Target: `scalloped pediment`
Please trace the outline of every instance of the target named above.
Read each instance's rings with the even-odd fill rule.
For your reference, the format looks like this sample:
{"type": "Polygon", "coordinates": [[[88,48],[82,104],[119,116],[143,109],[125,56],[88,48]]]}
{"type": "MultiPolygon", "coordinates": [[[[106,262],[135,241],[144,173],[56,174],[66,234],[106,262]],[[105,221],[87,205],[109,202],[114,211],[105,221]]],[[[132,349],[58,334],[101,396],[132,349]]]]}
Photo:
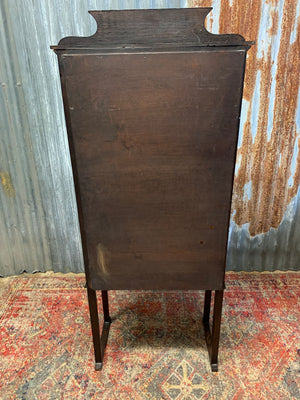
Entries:
{"type": "Polygon", "coordinates": [[[229,46],[248,46],[254,42],[246,42],[242,36],[237,34],[228,34],[216,35],[207,31],[205,27],[205,18],[212,8],[183,8],[179,9],[160,9],[138,10],[123,10],[89,11],[97,23],[97,30],[92,36],[86,37],[66,37],[60,40],[58,46],[51,46],[55,50],[60,50],[74,48],[141,48],[156,47],[154,48],[175,47],[229,46]]]}

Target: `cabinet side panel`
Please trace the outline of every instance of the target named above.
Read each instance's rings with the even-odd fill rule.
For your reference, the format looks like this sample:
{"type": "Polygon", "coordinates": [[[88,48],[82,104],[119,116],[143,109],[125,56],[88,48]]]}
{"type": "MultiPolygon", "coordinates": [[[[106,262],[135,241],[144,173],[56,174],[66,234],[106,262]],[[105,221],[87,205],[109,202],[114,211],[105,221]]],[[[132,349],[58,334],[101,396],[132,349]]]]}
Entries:
{"type": "Polygon", "coordinates": [[[228,224],[239,119],[245,52],[229,49],[184,53],[106,54],[66,54],[61,57],[68,100],[70,130],[75,154],[89,264],[90,285],[96,289],[223,289],[228,224]]]}

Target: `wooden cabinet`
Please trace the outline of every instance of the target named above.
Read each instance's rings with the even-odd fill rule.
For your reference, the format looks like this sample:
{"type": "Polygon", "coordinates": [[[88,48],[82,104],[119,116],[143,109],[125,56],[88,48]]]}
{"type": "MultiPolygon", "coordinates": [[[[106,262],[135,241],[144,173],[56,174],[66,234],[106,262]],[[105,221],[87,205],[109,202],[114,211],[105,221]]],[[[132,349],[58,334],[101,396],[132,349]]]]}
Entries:
{"type": "Polygon", "coordinates": [[[69,141],[78,206],[97,369],[101,369],[104,350],[110,323],[107,293],[110,289],[206,290],[204,318],[212,368],[216,370],[228,231],[246,53],[251,44],[238,35],[214,35],[207,32],[203,24],[209,8],[189,9],[138,10],[122,11],[91,11],[99,27],[94,35],[88,38],[66,37],[53,47],[58,56],[69,141]],[[100,340],[95,290],[102,290],[105,318],[104,331],[100,340]],[[208,324],[211,291],[216,291],[213,329],[210,335],[208,324]]]}

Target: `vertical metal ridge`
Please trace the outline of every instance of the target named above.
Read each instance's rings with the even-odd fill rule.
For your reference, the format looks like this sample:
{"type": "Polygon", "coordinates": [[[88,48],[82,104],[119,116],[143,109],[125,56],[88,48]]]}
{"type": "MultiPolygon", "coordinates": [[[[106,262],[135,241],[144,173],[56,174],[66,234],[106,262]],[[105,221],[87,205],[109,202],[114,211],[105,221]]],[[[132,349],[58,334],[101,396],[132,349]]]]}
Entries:
{"type": "MultiPolygon", "coordinates": [[[[240,270],[284,270],[300,268],[299,194],[300,176],[300,160],[299,149],[300,135],[299,78],[300,61],[299,57],[300,45],[300,3],[284,0],[274,1],[253,0],[246,3],[240,0],[211,0],[205,4],[214,7],[207,25],[214,33],[240,32],[247,40],[256,40],[256,45],[249,50],[246,71],[244,97],[241,118],[239,147],[237,159],[227,263],[229,269],[240,270]]],[[[203,3],[197,0],[189,0],[188,6],[202,6],[203,3]]]]}
{"type": "Polygon", "coordinates": [[[0,265],[1,269],[0,274],[6,276],[28,269],[32,271],[51,263],[49,248],[46,239],[46,228],[37,176],[37,171],[32,151],[32,144],[30,134],[30,129],[26,113],[26,108],[16,49],[16,45],[12,31],[12,22],[10,17],[8,0],[1,3],[0,8],[2,23],[0,28],[1,46],[0,73],[1,86],[0,109],[1,131],[1,155],[0,166],[1,188],[0,192],[1,204],[1,238],[0,265]],[[12,188],[8,194],[5,186],[9,184],[12,188]]]}
{"type": "Polygon", "coordinates": [[[4,0],[0,3],[1,21],[0,31],[1,61],[1,72],[0,107],[1,146],[0,153],[0,172],[8,172],[15,191],[15,198],[8,197],[0,183],[0,227],[1,231],[0,252],[0,276],[18,274],[24,270],[28,272],[51,270],[63,272],[83,272],[82,253],[71,167],[60,89],[59,75],[56,56],[48,47],[52,44],[56,44],[62,37],[70,35],[82,36],[93,34],[97,25],[87,11],[91,9],[108,9],[180,7],[180,0],[140,0],[115,0],[111,1],[97,0],[62,2],[55,0],[44,2],[35,2],[28,0],[17,2],[4,0]]]}

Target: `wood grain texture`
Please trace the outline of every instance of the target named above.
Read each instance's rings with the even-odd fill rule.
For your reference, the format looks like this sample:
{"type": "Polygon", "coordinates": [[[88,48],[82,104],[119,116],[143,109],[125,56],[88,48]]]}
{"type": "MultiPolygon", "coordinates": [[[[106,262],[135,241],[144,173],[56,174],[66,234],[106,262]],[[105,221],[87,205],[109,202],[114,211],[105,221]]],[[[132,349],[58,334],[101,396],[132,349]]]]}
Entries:
{"type": "Polygon", "coordinates": [[[240,45],[249,47],[250,42],[246,42],[242,36],[237,34],[231,34],[215,35],[208,32],[205,27],[205,18],[212,8],[204,8],[186,9],[181,9],[126,10],[89,11],[97,23],[97,30],[94,35],[87,37],[67,37],[62,39],[57,46],[51,46],[56,50],[61,50],[69,48],[90,48],[94,47],[111,48],[131,48],[150,47],[154,46],[157,48],[169,46],[194,46],[198,47],[205,46],[235,46],[240,45]]]}
{"type": "Polygon", "coordinates": [[[93,12],[99,28],[91,38],[64,38],[54,50],[58,53],[64,103],[79,215],[88,291],[95,357],[95,370],[101,370],[110,321],[108,306],[107,289],[148,289],[169,290],[206,289],[204,323],[212,370],[217,372],[218,352],[228,232],[246,53],[250,45],[239,35],[214,36],[208,33],[204,26],[205,17],[210,9],[194,10],[162,10],[111,12],[93,12]],[[105,323],[100,337],[95,290],[102,290],[105,323]],[[215,297],[212,334],[209,329],[211,290],[215,290],[215,297]]]}
{"type": "Polygon", "coordinates": [[[86,248],[86,258],[89,286],[95,289],[223,289],[228,226],[243,80],[246,49],[230,47],[226,50],[207,51],[203,48],[196,52],[177,52],[134,54],[99,54],[83,52],[75,55],[61,54],[60,63],[73,157],[76,161],[77,192],[82,212],[82,233],[86,248]]]}

